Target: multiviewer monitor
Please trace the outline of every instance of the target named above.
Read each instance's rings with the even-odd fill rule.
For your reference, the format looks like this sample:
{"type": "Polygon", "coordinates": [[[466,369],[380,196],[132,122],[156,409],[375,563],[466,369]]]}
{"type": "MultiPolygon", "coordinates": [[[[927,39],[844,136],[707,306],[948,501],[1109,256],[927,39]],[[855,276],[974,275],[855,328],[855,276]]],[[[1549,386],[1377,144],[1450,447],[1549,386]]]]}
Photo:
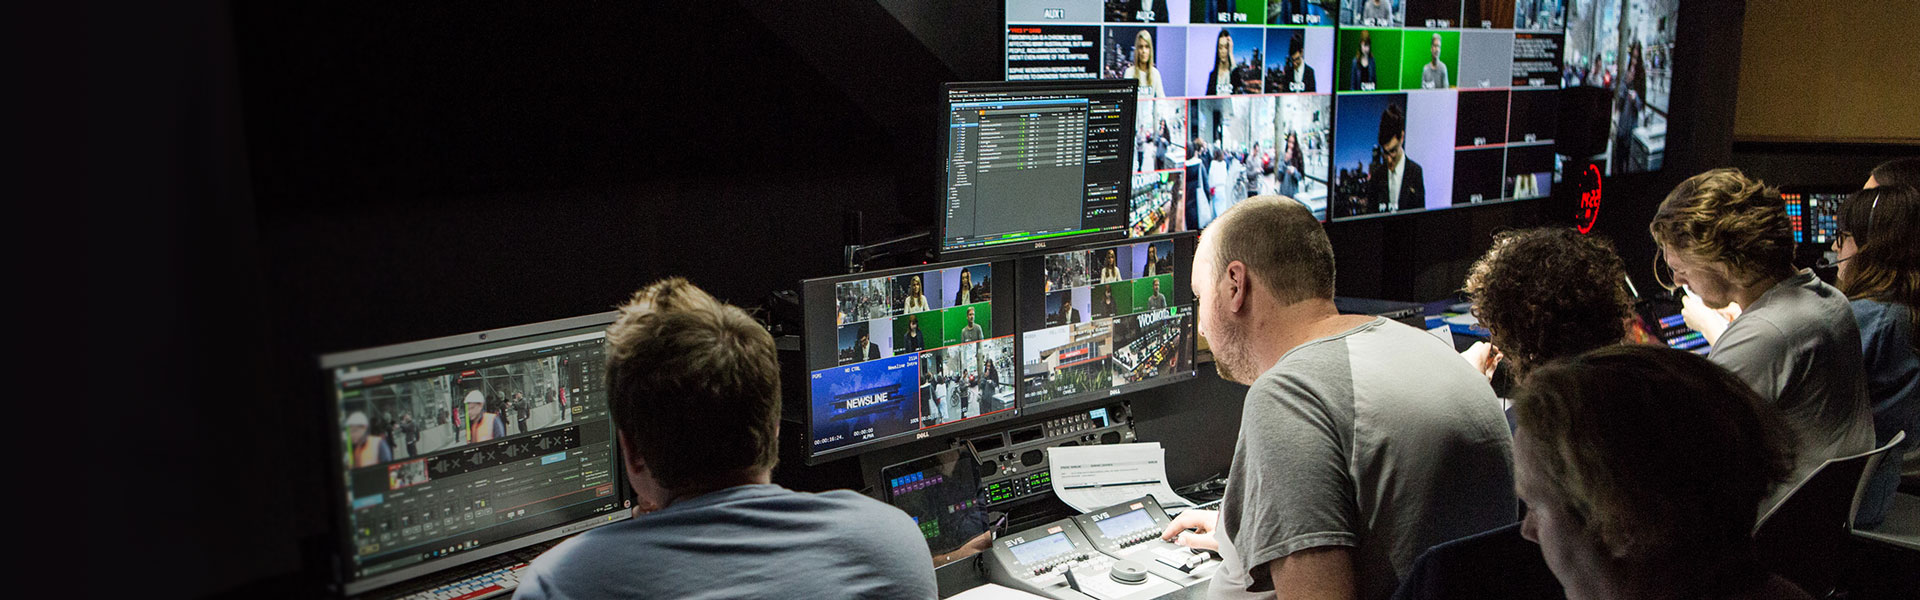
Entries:
{"type": "Polygon", "coordinates": [[[1058,408],[1186,379],[1194,376],[1195,322],[1189,275],[1197,234],[1188,232],[1023,258],[1020,271],[1021,373],[1021,407],[1028,412],[1058,408]]]}
{"type": "Polygon", "coordinates": [[[946,178],[939,211],[940,257],[945,260],[1021,251],[1125,236],[1131,184],[1129,142],[1135,116],[1135,92],[1131,81],[955,83],[947,85],[948,124],[946,178]]]}
{"type": "Polygon", "coordinates": [[[345,592],[355,594],[626,518],[628,501],[603,382],[605,329],[615,316],[608,313],[324,356],[319,361],[327,374],[334,461],[338,468],[344,529],[337,534],[342,545],[345,592]]]}
{"type": "Polygon", "coordinates": [[[805,342],[808,454],[810,462],[895,445],[931,435],[934,430],[949,432],[1011,417],[1016,413],[1015,328],[1013,262],[961,261],[810,280],[802,283],[805,342]]]}
{"type": "Polygon", "coordinates": [[[1559,0],[1496,2],[1342,0],[1337,53],[1337,132],[1333,146],[1336,179],[1331,219],[1344,220],[1549,196],[1555,169],[1556,114],[1560,88],[1565,25],[1559,0]]]}
{"type": "Polygon", "coordinates": [[[1006,0],[1006,78],[1011,81],[1118,80],[1137,83],[1138,108],[1128,153],[1134,182],[1126,226],[1133,237],[1202,229],[1238,201],[1254,195],[1277,194],[1295,198],[1323,219],[1328,208],[1333,115],[1335,22],[1340,10],[1335,0],[1224,2],[1056,2],[1048,0],[1006,0]]]}

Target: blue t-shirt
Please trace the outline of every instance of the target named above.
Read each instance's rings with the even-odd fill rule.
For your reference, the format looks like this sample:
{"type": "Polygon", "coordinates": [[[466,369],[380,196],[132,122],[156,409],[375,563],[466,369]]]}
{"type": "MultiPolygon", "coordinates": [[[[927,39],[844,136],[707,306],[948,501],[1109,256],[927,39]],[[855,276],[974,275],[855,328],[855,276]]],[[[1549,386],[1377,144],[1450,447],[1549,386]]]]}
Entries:
{"type": "Polygon", "coordinates": [[[661,510],[584,533],[553,548],[526,568],[514,598],[525,600],[644,598],[815,598],[934,599],[937,595],[931,558],[917,525],[902,511],[849,490],[805,494],[770,484],[732,487],[672,504],[661,510]]]}
{"type": "Polygon", "coordinates": [[[1887,454],[1876,471],[1869,475],[1856,517],[1857,527],[1870,528],[1882,521],[1900,482],[1904,454],[1920,446],[1920,432],[1915,429],[1920,423],[1920,357],[1915,354],[1912,336],[1912,311],[1904,305],[1863,299],[1849,302],[1860,330],[1869,398],[1871,402],[1877,443],[1885,444],[1898,432],[1905,431],[1908,437],[1900,447],[1887,454]]]}

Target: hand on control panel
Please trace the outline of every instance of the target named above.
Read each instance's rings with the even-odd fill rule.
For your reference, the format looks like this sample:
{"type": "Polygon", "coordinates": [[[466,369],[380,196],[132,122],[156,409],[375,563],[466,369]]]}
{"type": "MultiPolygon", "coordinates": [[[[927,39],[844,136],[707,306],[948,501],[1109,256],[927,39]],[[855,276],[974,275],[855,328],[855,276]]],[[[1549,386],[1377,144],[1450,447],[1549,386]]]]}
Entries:
{"type": "Polygon", "coordinates": [[[1213,551],[1218,551],[1219,545],[1214,533],[1217,524],[1218,512],[1211,510],[1188,510],[1173,518],[1168,528],[1162,533],[1161,538],[1191,548],[1213,551]]]}

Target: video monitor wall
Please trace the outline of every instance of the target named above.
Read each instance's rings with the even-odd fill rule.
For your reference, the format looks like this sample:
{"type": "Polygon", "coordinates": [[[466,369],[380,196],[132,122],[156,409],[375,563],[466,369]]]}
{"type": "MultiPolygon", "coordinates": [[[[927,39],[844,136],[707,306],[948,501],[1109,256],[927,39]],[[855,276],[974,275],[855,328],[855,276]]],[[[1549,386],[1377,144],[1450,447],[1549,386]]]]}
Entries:
{"type": "Polygon", "coordinates": [[[1128,79],[1138,82],[1137,116],[1131,141],[1132,193],[1126,211],[1128,231],[1135,236],[1201,229],[1236,202],[1253,195],[1278,194],[1296,198],[1324,219],[1328,204],[1334,75],[1334,26],[1339,6],[1332,0],[1289,1],[1239,0],[1008,0],[1006,4],[1006,80],[1013,81],[1128,79]]]}
{"type": "Polygon", "coordinates": [[[1007,301],[1013,292],[1012,262],[956,262],[805,281],[803,285],[808,385],[808,452],[811,459],[860,448],[877,448],[909,440],[925,430],[989,422],[1016,414],[1015,318],[1007,301]]]}
{"type": "Polygon", "coordinates": [[[1555,165],[1553,141],[1564,38],[1561,0],[1341,0],[1337,52],[1338,118],[1333,153],[1336,181],[1331,219],[1341,220],[1546,196],[1550,193],[1555,165]]]}
{"type": "Polygon", "coordinates": [[[1604,153],[1590,158],[1610,175],[1660,170],[1663,163],[1673,74],[1672,69],[1678,0],[1566,0],[1566,58],[1560,81],[1566,87],[1594,87],[1612,91],[1610,137],[1604,153]]]}
{"type": "Polygon", "coordinates": [[[1099,399],[1190,377],[1194,374],[1194,304],[1185,267],[1191,263],[1196,236],[1189,233],[1147,238],[1130,243],[1099,246],[1025,258],[1020,269],[1021,372],[1021,405],[1026,411],[1067,406],[1081,400],[1099,399]]]}

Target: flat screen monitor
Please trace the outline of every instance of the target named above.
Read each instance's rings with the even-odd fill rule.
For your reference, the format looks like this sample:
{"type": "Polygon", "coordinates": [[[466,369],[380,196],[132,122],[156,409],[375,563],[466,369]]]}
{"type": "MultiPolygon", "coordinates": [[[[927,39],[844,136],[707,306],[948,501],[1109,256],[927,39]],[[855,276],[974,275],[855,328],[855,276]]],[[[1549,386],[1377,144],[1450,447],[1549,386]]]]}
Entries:
{"type": "Polygon", "coordinates": [[[939,433],[952,432],[1012,417],[1016,410],[1014,261],[943,263],[809,280],[802,283],[807,389],[807,453],[810,462],[893,446],[939,433]]]}
{"type": "Polygon", "coordinates": [[[1573,0],[1566,4],[1566,50],[1561,82],[1565,87],[1592,87],[1611,91],[1609,139],[1600,155],[1572,158],[1602,166],[1606,175],[1658,171],[1664,162],[1670,95],[1674,78],[1674,59],[1679,0],[1573,0]]]}
{"type": "Polygon", "coordinates": [[[1837,222],[1839,209],[1855,190],[1836,189],[1791,189],[1781,194],[1789,218],[1792,224],[1795,242],[1818,245],[1830,245],[1837,239],[1839,227],[1837,222]]]}
{"type": "Polygon", "coordinates": [[[905,512],[916,522],[926,540],[931,554],[941,554],[954,551],[988,530],[989,525],[977,463],[971,454],[960,449],[951,449],[936,454],[885,467],[881,471],[886,501],[905,512]]]}
{"type": "Polygon", "coordinates": [[[1338,78],[1333,221],[1544,197],[1550,195],[1556,164],[1554,150],[1565,27],[1560,0],[1482,2],[1474,0],[1341,0],[1337,56],[1338,78]]]}
{"type": "Polygon", "coordinates": [[[345,517],[338,538],[344,552],[345,590],[352,595],[627,518],[630,499],[624,482],[603,382],[605,330],[615,313],[607,313],[324,356],[319,361],[328,376],[333,458],[342,492],[336,500],[345,517]]]}
{"type": "Polygon", "coordinates": [[[1198,235],[1190,232],[1138,239],[1024,258],[1020,269],[1021,407],[1029,412],[1079,404],[1194,377],[1195,313],[1188,272],[1198,235]]]}
{"type": "Polygon", "coordinates": [[[945,260],[992,255],[1124,236],[1130,190],[1128,141],[1135,116],[1135,92],[1131,81],[949,83],[946,90],[948,115],[945,183],[939,212],[940,258],[945,260]]]}
{"type": "Polygon", "coordinates": [[[1118,80],[1137,83],[1138,107],[1127,152],[1132,174],[1132,197],[1126,208],[1128,234],[1138,236],[1200,230],[1239,201],[1253,195],[1276,194],[1296,198],[1324,220],[1327,212],[1333,119],[1335,21],[1340,9],[1334,0],[1227,2],[1176,0],[1148,2],[1070,2],[1010,0],[1006,2],[1006,78],[1011,81],[1118,80]]]}

